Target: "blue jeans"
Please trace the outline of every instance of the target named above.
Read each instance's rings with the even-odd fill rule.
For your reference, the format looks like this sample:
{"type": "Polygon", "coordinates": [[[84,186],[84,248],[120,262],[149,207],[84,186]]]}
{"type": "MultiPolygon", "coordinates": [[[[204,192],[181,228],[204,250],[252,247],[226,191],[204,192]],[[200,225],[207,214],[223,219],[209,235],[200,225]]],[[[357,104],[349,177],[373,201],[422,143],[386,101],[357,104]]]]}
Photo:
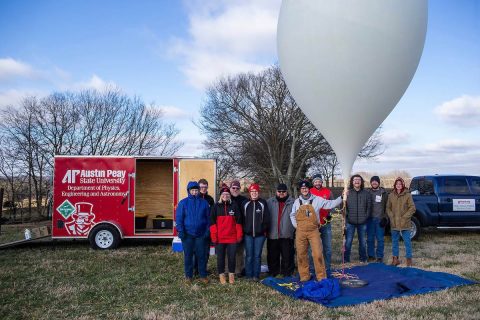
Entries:
{"type": "Polygon", "coordinates": [[[383,259],[384,255],[384,228],[380,226],[380,218],[376,218],[372,217],[367,220],[367,242],[368,256],[379,259],[383,259]],[[376,252],[375,251],[375,239],[377,243],[376,252]]]}
{"type": "Polygon", "coordinates": [[[400,234],[402,237],[404,242],[406,254],[406,258],[412,258],[411,234],[411,230],[405,230],[399,231],[395,230],[391,230],[392,242],[392,255],[398,257],[399,255],[399,242],[400,234]]]}
{"type": "Polygon", "coordinates": [[[184,271],[187,278],[193,278],[193,270],[194,264],[193,259],[194,253],[196,256],[198,261],[199,273],[200,277],[204,278],[207,277],[206,267],[205,244],[205,239],[203,236],[199,237],[194,237],[190,235],[186,234],[183,240],[182,238],[182,243],[184,254],[184,271]]]}
{"type": "Polygon", "coordinates": [[[262,251],[265,240],[265,236],[261,236],[253,237],[246,234],[244,238],[245,240],[245,249],[246,253],[245,266],[246,278],[259,278],[261,269],[261,259],[262,251]]]}
{"type": "MultiPolygon", "coordinates": [[[[320,228],[320,234],[322,242],[323,253],[325,265],[327,276],[330,275],[332,247],[332,228],[330,223],[328,223],[320,228]]],[[[310,246],[308,249],[309,263],[309,269],[311,274],[315,274],[314,264],[310,246]]]]}
{"type": "Polygon", "coordinates": [[[345,262],[350,262],[350,257],[352,244],[355,232],[357,230],[359,245],[359,258],[361,262],[366,262],[367,260],[366,245],[366,241],[365,237],[366,233],[367,225],[366,223],[357,225],[346,223],[346,238],[345,251],[344,258],[345,262]]]}

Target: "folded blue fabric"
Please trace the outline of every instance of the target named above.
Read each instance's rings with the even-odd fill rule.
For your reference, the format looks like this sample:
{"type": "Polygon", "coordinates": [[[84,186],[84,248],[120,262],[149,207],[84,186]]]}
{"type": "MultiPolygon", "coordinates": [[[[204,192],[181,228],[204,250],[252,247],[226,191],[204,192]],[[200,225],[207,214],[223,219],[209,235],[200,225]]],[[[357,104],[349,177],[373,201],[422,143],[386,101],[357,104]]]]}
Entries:
{"type": "Polygon", "coordinates": [[[369,282],[366,286],[359,288],[340,288],[339,284],[337,279],[325,279],[319,282],[315,281],[309,281],[301,283],[297,277],[291,277],[282,279],[270,278],[263,279],[262,283],[278,291],[295,299],[303,299],[320,303],[327,307],[336,307],[353,305],[398,297],[427,293],[442,290],[456,286],[477,284],[473,281],[451,274],[439,272],[432,272],[414,268],[400,268],[377,263],[370,264],[346,269],[346,273],[356,275],[360,279],[369,282]]]}
{"type": "Polygon", "coordinates": [[[299,299],[303,298],[307,300],[319,303],[327,303],[333,299],[340,296],[340,285],[338,279],[324,279],[320,281],[311,281],[307,282],[300,286],[300,288],[295,291],[295,297],[299,299]]]}

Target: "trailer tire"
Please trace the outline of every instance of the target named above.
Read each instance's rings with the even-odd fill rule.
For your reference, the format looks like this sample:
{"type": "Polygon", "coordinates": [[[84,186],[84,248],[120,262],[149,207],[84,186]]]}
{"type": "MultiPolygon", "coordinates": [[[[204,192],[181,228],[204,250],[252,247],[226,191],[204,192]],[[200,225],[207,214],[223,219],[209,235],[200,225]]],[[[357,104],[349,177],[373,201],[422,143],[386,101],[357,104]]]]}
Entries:
{"type": "Polygon", "coordinates": [[[117,229],[113,226],[106,224],[102,224],[104,225],[97,226],[90,232],[89,236],[89,240],[90,244],[93,249],[107,250],[114,249],[119,246],[120,240],[120,235],[117,229]]]}

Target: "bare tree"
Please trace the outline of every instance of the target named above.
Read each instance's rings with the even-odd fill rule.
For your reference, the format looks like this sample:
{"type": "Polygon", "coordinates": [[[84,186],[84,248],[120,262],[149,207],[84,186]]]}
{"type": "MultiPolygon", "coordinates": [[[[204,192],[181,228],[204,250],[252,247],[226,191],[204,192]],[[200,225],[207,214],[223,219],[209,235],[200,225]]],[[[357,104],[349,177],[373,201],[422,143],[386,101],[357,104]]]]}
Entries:
{"type": "Polygon", "coordinates": [[[278,67],[274,66],[258,74],[240,74],[233,77],[220,79],[207,90],[207,100],[201,110],[201,117],[197,125],[206,136],[205,147],[212,152],[222,155],[221,160],[229,163],[225,167],[255,178],[270,187],[279,182],[286,183],[290,188],[297,181],[304,176],[307,162],[318,154],[331,153],[331,148],[320,133],[315,128],[300,110],[291,96],[278,67]]]}
{"type": "Polygon", "coordinates": [[[179,132],[175,125],[164,122],[162,111],[154,105],[148,106],[138,97],[131,98],[114,87],[101,92],[92,90],[75,93],[65,92],[52,94],[41,99],[34,97],[25,98],[19,106],[6,108],[1,115],[3,120],[0,126],[0,138],[5,142],[0,157],[0,172],[9,182],[12,192],[15,192],[14,186],[16,181],[27,178],[29,211],[32,207],[32,195],[35,195],[37,210],[41,215],[45,212],[44,201],[52,175],[54,155],[142,155],[155,154],[165,156],[170,156],[177,152],[183,144],[175,140],[179,132]]]}

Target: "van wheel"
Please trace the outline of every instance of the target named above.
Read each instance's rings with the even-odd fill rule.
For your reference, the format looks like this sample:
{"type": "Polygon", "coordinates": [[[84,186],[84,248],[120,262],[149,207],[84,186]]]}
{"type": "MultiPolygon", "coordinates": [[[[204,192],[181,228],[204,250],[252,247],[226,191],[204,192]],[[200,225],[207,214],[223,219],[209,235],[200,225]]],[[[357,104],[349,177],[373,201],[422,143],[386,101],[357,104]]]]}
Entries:
{"type": "Polygon", "coordinates": [[[120,236],[118,230],[114,227],[110,225],[102,225],[95,228],[90,233],[89,238],[90,244],[93,249],[99,249],[103,250],[114,249],[119,245],[120,240],[120,236]]]}
{"type": "Polygon", "coordinates": [[[411,229],[410,227],[411,233],[411,238],[412,240],[416,240],[419,238],[421,231],[421,226],[419,220],[415,217],[412,216],[411,219],[411,229]]]}

